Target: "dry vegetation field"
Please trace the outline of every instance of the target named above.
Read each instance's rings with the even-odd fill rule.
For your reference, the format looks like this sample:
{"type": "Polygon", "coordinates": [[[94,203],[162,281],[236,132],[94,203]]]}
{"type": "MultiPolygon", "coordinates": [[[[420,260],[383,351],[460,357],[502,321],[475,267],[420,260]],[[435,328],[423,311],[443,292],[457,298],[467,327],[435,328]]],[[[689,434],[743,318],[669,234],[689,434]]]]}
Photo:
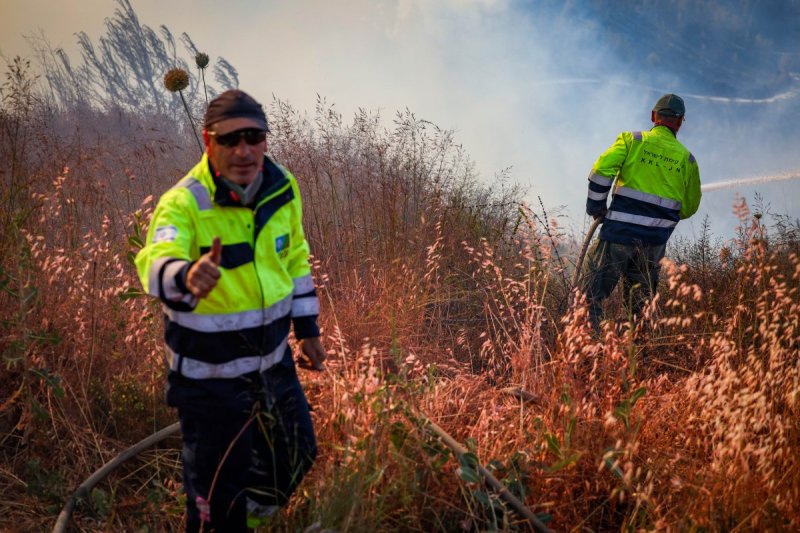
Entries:
{"type": "MultiPolygon", "coordinates": [[[[319,461],[270,530],[377,531],[526,531],[528,526],[480,483],[473,460],[485,465],[554,530],[794,531],[800,528],[800,228],[794,222],[750,209],[743,199],[735,205],[741,224],[735,241],[715,244],[707,231],[698,242],[677,242],[669,251],[659,295],[644,321],[630,328],[617,296],[608,311],[622,318],[594,337],[584,305],[567,306],[576,236],[564,235],[552,214],[520,204],[521,194],[503,175],[481,182],[451,134],[405,111],[386,129],[378,116],[363,112],[347,122],[324,100],[310,117],[277,100],[267,110],[272,124],[271,153],[298,176],[304,199],[306,226],[322,303],[321,323],[331,355],[327,373],[302,373],[320,442],[319,461]],[[424,427],[423,413],[474,452],[460,461],[424,427]],[[526,401],[505,392],[511,386],[531,393],[526,401]]],[[[177,180],[198,156],[191,134],[160,115],[55,108],[37,96],[24,63],[10,64],[0,111],[1,240],[0,247],[0,531],[49,531],[67,496],[92,472],[125,448],[177,419],[163,403],[165,377],[159,305],[141,296],[130,259],[139,246],[156,198],[177,180]]],[[[76,508],[71,527],[81,531],[168,531],[182,528],[178,438],[174,438],[125,463],[76,508]]]]}

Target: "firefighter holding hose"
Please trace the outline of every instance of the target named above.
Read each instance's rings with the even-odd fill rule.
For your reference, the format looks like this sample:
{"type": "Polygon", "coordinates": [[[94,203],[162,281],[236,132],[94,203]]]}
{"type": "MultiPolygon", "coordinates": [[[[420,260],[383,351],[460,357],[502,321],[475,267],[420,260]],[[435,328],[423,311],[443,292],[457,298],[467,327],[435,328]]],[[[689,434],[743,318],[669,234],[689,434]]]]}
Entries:
{"type": "Polygon", "coordinates": [[[696,159],[676,137],[685,119],[685,102],[676,94],[667,94],[658,99],[650,114],[654,127],[649,131],[622,132],[613,145],[599,156],[590,173],[586,213],[603,222],[599,237],[592,246],[581,276],[581,288],[589,301],[591,325],[598,331],[602,317],[602,304],[621,279],[623,284],[623,298],[631,316],[640,318],[642,308],[653,295],[658,284],[659,262],[665,256],[666,244],[678,222],[691,216],[697,211],[701,197],[699,169],[696,159]],[[607,207],[609,192],[613,198],[607,207]]]}

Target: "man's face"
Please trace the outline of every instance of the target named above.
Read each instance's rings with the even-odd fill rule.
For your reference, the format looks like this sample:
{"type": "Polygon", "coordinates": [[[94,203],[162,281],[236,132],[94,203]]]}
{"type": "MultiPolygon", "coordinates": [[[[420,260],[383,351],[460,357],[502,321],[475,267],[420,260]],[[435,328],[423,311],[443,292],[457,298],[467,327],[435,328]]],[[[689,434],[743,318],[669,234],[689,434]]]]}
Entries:
{"type": "Polygon", "coordinates": [[[222,176],[239,185],[245,186],[251,183],[256,177],[261,169],[263,156],[267,148],[267,139],[249,145],[246,137],[234,135],[236,144],[232,146],[225,146],[218,139],[229,134],[246,130],[262,130],[261,126],[255,121],[245,118],[231,118],[213,124],[204,135],[209,160],[213,166],[222,176]]]}

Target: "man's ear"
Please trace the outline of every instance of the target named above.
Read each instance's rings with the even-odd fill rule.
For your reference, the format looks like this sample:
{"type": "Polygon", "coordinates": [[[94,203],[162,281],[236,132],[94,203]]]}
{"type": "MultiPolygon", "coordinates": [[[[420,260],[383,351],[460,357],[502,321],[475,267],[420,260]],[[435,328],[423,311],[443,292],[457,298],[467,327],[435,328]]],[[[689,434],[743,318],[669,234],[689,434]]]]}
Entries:
{"type": "Polygon", "coordinates": [[[202,134],[205,147],[208,148],[210,144],[210,137],[206,129],[203,129],[202,134]]]}
{"type": "MultiPolygon", "coordinates": [[[[656,122],[656,115],[655,111],[651,111],[651,122],[654,123],[656,122]]],[[[204,136],[205,134],[205,129],[204,131],[204,136]]]]}

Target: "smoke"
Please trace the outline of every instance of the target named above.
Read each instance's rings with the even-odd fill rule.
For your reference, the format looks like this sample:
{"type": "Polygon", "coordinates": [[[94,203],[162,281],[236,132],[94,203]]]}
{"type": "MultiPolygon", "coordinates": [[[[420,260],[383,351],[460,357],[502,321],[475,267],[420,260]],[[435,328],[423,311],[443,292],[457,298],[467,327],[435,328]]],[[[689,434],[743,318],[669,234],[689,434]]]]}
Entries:
{"type": "MultiPolygon", "coordinates": [[[[548,209],[564,216],[564,226],[576,228],[583,224],[587,174],[597,156],[623,131],[649,129],[652,103],[664,92],[683,94],[689,112],[679,138],[699,160],[702,183],[728,182],[737,176],[771,176],[800,165],[796,148],[800,141],[795,118],[800,110],[800,55],[775,51],[780,43],[791,49],[789,14],[780,19],[744,1],[722,7],[709,1],[686,5],[607,1],[537,2],[451,0],[446,2],[352,0],[346,3],[301,2],[265,9],[276,23],[270,38],[293,44],[268,58],[273,71],[293,74],[270,79],[269,90],[304,109],[312,109],[317,94],[323,95],[347,116],[359,108],[380,109],[389,125],[395,110],[406,108],[446,129],[453,129],[485,180],[491,182],[499,170],[509,168],[511,179],[527,187],[532,205],[540,195],[548,209]]],[[[740,183],[739,191],[750,198],[761,190],[777,209],[800,215],[800,203],[785,200],[800,197],[800,183],[788,179],[779,189],[770,181],[740,183]]],[[[716,231],[732,233],[737,223],[732,214],[733,196],[718,192],[704,197],[697,220],[708,214],[716,231]]],[[[692,232],[693,222],[681,224],[692,232]]]]}
{"type": "MultiPolygon", "coordinates": [[[[528,188],[532,205],[540,196],[551,213],[562,214],[562,226],[580,228],[584,220],[586,177],[596,157],[611,144],[620,132],[650,129],[650,108],[661,94],[672,91],[685,97],[688,117],[679,137],[700,163],[702,183],[728,182],[737,176],[772,176],[800,166],[800,132],[796,124],[800,109],[800,54],[796,52],[798,2],[759,3],[747,0],[682,2],[589,0],[524,2],[519,0],[380,0],[253,2],[230,9],[212,0],[162,2],[155,0],[131,0],[143,23],[153,27],[165,23],[174,34],[189,33],[202,51],[227,58],[240,74],[241,86],[266,104],[276,96],[312,114],[319,94],[348,118],[361,108],[380,111],[388,128],[396,111],[408,109],[443,128],[452,129],[484,180],[491,183],[499,172],[510,167],[510,179],[528,188]]],[[[800,182],[792,180],[757,182],[742,186],[743,195],[761,191],[780,210],[800,217],[800,182]]],[[[731,233],[737,224],[731,213],[732,196],[717,192],[704,196],[698,219],[709,213],[713,227],[731,233]]],[[[34,30],[41,21],[31,14],[28,28],[18,16],[6,33],[34,30]]],[[[108,0],[85,0],[97,11],[110,15],[114,4],[108,0]]],[[[63,23],[42,29],[72,33],[88,28],[63,23]]],[[[678,225],[692,231],[692,221],[678,225]]]]}

